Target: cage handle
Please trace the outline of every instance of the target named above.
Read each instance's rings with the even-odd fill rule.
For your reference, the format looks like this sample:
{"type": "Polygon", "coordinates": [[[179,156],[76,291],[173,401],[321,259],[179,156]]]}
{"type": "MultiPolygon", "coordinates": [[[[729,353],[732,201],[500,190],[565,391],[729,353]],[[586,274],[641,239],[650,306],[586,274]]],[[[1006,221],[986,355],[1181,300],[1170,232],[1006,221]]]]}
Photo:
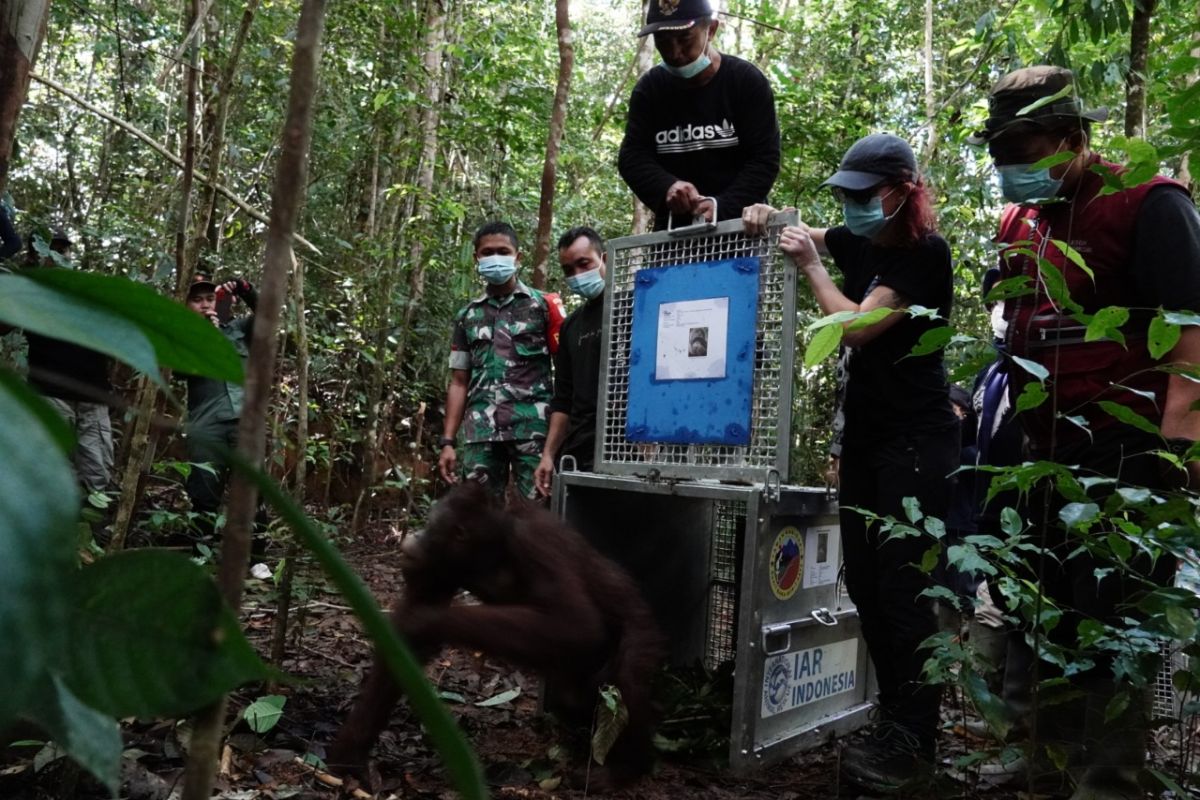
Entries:
{"type": "Polygon", "coordinates": [[[820,624],[829,627],[833,627],[838,625],[838,619],[826,608],[822,607],[814,610],[811,613],[812,618],[820,624]]]}
{"type": "Polygon", "coordinates": [[[701,200],[711,200],[713,204],[713,221],[706,220],[703,216],[693,216],[691,224],[677,228],[673,226],[673,212],[669,211],[668,218],[667,233],[671,236],[691,236],[715,230],[718,217],[718,206],[716,196],[702,196],[701,200]]]}
{"type": "Polygon", "coordinates": [[[790,623],[767,625],[762,628],[762,648],[765,656],[772,656],[791,651],[791,631],[792,627],[790,623]],[[778,642],[782,636],[782,646],[772,646],[772,642],[778,642]]]}

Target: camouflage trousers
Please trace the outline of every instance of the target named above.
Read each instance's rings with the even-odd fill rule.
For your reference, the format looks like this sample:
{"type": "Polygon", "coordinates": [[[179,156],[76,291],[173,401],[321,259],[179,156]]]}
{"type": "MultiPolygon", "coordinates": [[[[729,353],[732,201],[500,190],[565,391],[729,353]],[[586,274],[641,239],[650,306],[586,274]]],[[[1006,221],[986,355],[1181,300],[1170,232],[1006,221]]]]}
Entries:
{"type": "Polygon", "coordinates": [[[496,496],[503,498],[510,471],[513,475],[517,492],[523,497],[530,500],[538,499],[534,481],[534,473],[539,463],[543,448],[544,438],[530,440],[491,442],[475,442],[463,444],[460,450],[460,462],[464,478],[482,483],[496,496]]]}

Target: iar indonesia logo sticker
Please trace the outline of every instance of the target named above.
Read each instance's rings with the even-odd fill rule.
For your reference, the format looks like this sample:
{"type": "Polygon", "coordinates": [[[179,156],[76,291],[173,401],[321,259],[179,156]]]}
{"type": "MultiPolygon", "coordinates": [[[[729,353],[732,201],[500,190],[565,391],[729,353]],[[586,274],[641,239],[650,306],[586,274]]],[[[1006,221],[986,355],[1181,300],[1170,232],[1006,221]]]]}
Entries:
{"type": "Polygon", "coordinates": [[[760,716],[766,718],[848,692],[854,692],[860,684],[857,668],[857,639],[849,639],[767,658],[764,670],[760,716]]]}
{"type": "Polygon", "coordinates": [[[780,600],[789,600],[800,587],[804,564],[804,542],[799,530],[793,526],[786,526],[779,531],[772,546],[769,559],[769,578],[772,591],[775,597],[780,600]]]}

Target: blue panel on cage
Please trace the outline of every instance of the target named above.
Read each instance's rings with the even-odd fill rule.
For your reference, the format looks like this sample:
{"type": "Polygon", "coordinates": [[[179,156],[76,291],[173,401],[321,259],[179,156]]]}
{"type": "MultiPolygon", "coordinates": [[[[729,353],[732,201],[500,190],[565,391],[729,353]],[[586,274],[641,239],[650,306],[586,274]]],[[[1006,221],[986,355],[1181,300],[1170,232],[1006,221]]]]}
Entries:
{"type": "Polygon", "coordinates": [[[626,436],[632,442],[749,446],[760,266],[758,258],[738,258],[639,270],[635,278],[630,360],[626,436]]]}

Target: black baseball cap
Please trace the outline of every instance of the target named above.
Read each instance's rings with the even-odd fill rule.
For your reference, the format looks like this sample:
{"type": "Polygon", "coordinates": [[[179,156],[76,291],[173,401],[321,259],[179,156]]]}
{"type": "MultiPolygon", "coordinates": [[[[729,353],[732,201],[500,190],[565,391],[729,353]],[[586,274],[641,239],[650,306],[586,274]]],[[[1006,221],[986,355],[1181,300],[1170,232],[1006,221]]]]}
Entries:
{"type": "Polygon", "coordinates": [[[832,186],[851,191],[861,191],[875,186],[889,179],[912,179],[917,173],[916,161],[913,151],[906,141],[892,134],[880,133],[869,135],[858,140],[847,150],[840,163],[838,171],[824,182],[822,186],[832,186]]]}
{"type": "Polygon", "coordinates": [[[193,278],[188,291],[189,297],[195,293],[203,291],[216,291],[217,285],[212,279],[211,275],[204,273],[196,273],[193,278]]]}
{"type": "Polygon", "coordinates": [[[694,26],[697,22],[714,19],[715,15],[709,0],[650,0],[646,17],[646,23],[638,33],[639,37],[660,31],[685,30],[694,26]]]}
{"type": "Polygon", "coordinates": [[[1041,65],[1019,69],[1003,77],[993,86],[988,99],[989,114],[983,128],[967,138],[968,144],[983,145],[1016,127],[1026,125],[1045,126],[1072,120],[1087,120],[1101,122],[1107,119],[1109,110],[1102,108],[1085,111],[1074,89],[1074,76],[1071,70],[1061,67],[1041,65]]]}

